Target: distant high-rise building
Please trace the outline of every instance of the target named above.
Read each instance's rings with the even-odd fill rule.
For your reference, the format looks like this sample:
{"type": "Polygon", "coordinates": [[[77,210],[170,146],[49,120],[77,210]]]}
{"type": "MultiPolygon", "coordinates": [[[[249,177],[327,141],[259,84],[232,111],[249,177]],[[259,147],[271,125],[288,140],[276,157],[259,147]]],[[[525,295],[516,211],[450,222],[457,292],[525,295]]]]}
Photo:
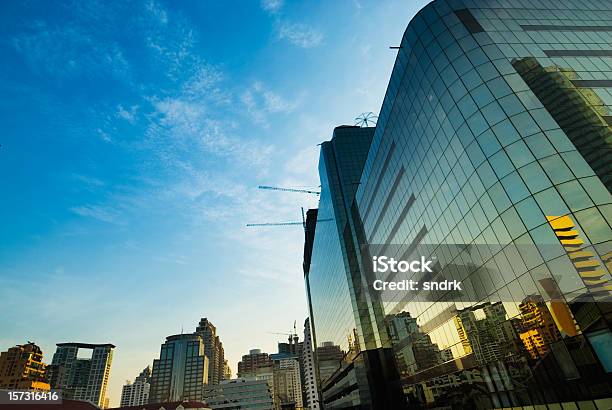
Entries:
{"type": "Polygon", "coordinates": [[[281,354],[275,359],[273,359],[274,365],[273,364],[274,398],[275,404],[278,409],[288,408],[303,409],[303,402],[300,367],[299,361],[297,357],[288,357],[281,354]]]}
{"type": "Polygon", "coordinates": [[[151,378],[151,385],[149,397],[149,403],[157,403],[181,401],[197,401],[201,400],[203,385],[208,383],[209,360],[205,353],[205,347],[201,336],[197,334],[181,334],[166,337],[166,341],[161,347],[160,358],[154,360],[151,378]]]}
{"type": "Polygon", "coordinates": [[[258,409],[265,410],[275,410],[271,392],[268,383],[262,380],[239,378],[238,379],[226,380],[222,381],[219,385],[208,385],[204,387],[203,398],[209,407],[214,410],[258,409]]]}
{"type": "Polygon", "coordinates": [[[63,398],[77,400],[88,401],[100,407],[104,406],[104,400],[107,396],[107,389],[112,361],[114,345],[108,344],[64,343],[59,343],[51,363],[47,368],[47,376],[52,389],[61,389],[63,398]],[[86,355],[80,355],[86,350],[86,355]]]}
{"type": "Polygon", "coordinates": [[[224,360],[224,364],[223,368],[224,368],[223,376],[223,380],[228,380],[232,379],[232,373],[231,368],[227,360],[224,360]]]}
{"type": "Polygon", "coordinates": [[[257,373],[257,369],[261,367],[271,367],[273,363],[268,353],[262,353],[260,349],[251,349],[248,355],[243,355],[241,360],[238,364],[238,378],[242,378],[255,377],[257,373]]]}
{"type": "Polygon", "coordinates": [[[222,343],[216,333],[216,327],[206,318],[202,318],[196,328],[195,333],[201,336],[204,343],[205,353],[209,360],[209,384],[219,384],[224,377],[224,351],[222,343]]]}
{"type": "Polygon", "coordinates": [[[301,368],[303,376],[302,385],[304,400],[305,409],[316,410],[320,410],[318,386],[316,371],[316,365],[310,327],[310,319],[306,318],[304,325],[304,336],[302,353],[301,368]]]}
{"type": "Polygon", "coordinates": [[[152,371],[149,365],[135,378],[134,382],[127,381],[127,383],[123,386],[120,404],[122,407],[127,406],[137,406],[146,404],[149,402],[150,384],[152,371]]]}
{"type": "Polygon", "coordinates": [[[46,366],[43,362],[43,351],[35,344],[29,341],[27,344],[15,346],[0,354],[0,389],[22,389],[46,391],[50,389],[46,379],[46,366]]]}

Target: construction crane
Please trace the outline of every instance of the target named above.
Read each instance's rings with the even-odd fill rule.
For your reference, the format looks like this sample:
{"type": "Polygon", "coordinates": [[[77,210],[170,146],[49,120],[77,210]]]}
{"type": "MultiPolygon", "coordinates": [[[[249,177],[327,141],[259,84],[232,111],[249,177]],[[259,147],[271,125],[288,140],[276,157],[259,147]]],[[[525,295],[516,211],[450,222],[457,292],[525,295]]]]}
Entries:
{"type": "MultiPolygon", "coordinates": [[[[249,223],[245,225],[248,227],[254,227],[277,226],[289,226],[302,225],[306,232],[306,221],[304,209],[305,208],[301,207],[302,222],[295,221],[283,222],[278,222],[256,223],[249,223]]],[[[317,223],[331,221],[334,219],[332,218],[327,218],[323,219],[317,219],[317,223]]]]}
{"type": "Polygon", "coordinates": [[[254,223],[246,224],[247,227],[251,227],[272,226],[281,226],[302,225],[305,231],[306,229],[306,221],[305,216],[304,209],[305,208],[301,207],[302,222],[290,222],[268,223],[254,223]]]}
{"type": "Polygon", "coordinates": [[[303,225],[303,222],[282,222],[278,223],[250,223],[245,225],[248,227],[253,227],[272,226],[282,226],[299,225],[303,225]]]}
{"type": "Polygon", "coordinates": [[[320,195],[320,192],[311,190],[301,189],[291,188],[277,187],[267,186],[261,185],[257,187],[260,189],[269,190],[273,190],[289,192],[305,193],[309,194],[320,195]]]}
{"type": "Polygon", "coordinates": [[[290,342],[292,341],[292,339],[298,336],[297,333],[296,322],[294,319],[293,333],[272,332],[267,332],[267,333],[276,335],[280,335],[287,336],[290,342]]]}
{"type": "Polygon", "coordinates": [[[280,335],[289,336],[293,336],[293,334],[291,333],[274,332],[266,332],[269,334],[280,335]]]}

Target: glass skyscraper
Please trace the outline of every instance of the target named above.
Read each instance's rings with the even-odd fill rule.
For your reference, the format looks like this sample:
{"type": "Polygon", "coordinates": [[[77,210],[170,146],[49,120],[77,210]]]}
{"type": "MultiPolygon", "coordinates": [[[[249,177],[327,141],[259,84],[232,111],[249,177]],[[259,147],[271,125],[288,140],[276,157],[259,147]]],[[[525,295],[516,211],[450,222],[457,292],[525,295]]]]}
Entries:
{"type": "Polygon", "coordinates": [[[456,408],[612,408],[611,270],[612,266],[612,176],[612,1],[605,0],[435,0],[417,14],[406,29],[371,142],[355,136],[344,139],[347,150],[326,148],[335,141],[323,143],[320,162],[321,196],[316,222],[313,234],[307,231],[305,272],[314,340],[323,357],[318,366],[324,408],[398,408],[402,406],[456,408]],[[371,259],[380,248],[400,259],[426,253],[436,256],[435,277],[458,280],[465,286],[459,299],[447,293],[401,292],[386,295],[373,290],[371,259]]]}
{"type": "MultiPolygon", "coordinates": [[[[403,399],[399,393],[397,376],[391,364],[391,349],[380,349],[380,339],[377,323],[372,321],[370,310],[373,305],[362,270],[359,247],[362,242],[355,234],[354,215],[356,208],[352,206],[375,129],[371,127],[341,126],[335,128],[331,140],[322,144],[319,165],[321,192],[318,212],[309,211],[307,216],[304,270],[309,303],[321,398],[323,408],[369,407],[398,408],[403,399]]],[[[378,303],[378,316],[383,314],[378,303]]]]}
{"type": "Polygon", "coordinates": [[[153,404],[178,401],[198,401],[202,399],[203,389],[208,382],[209,360],[205,353],[205,347],[202,337],[198,334],[180,334],[167,337],[165,343],[161,345],[160,358],[154,360],[150,384],[149,403],[153,404]]]}

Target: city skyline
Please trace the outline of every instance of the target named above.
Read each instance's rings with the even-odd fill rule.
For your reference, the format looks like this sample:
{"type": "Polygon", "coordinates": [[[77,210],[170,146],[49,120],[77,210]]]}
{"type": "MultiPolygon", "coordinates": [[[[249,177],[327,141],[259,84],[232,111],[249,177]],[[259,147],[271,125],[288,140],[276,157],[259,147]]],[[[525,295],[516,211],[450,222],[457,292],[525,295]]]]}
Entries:
{"type": "Polygon", "coordinates": [[[0,42],[9,62],[0,71],[6,135],[0,143],[0,170],[10,177],[0,182],[8,200],[0,201],[0,213],[6,214],[0,253],[0,329],[0,388],[61,389],[65,400],[84,400],[103,409],[128,404],[165,408],[181,402],[194,407],[290,409],[526,408],[612,408],[612,49],[612,5],[606,0],[437,0],[407,5],[396,2],[297,3],[269,0],[245,4],[235,11],[222,4],[160,0],[104,5],[93,0],[87,3],[11,3],[0,6],[5,41],[0,42]]]}
{"type": "Polygon", "coordinates": [[[397,52],[388,48],[398,43],[408,21],[425,3],[356,1],[339,4],[253,1],[231,11],[216,3],[147,1],[132,3],[30,3],[4,2],[0,5],[3,39],[0,48],[7,61],[0,74],[4,129],[0,152],[0,171],[9,177],[0,182],[6,200],[0,201],[0,212],[8,217],[0,238],[0,282],[4,290],[0,302],[1,350],[32,341],[42,348],[48,364],[58,342],[109,343],[116,345],[109,385],[111,405],[118,405],[122,384],[154,361],[166,336],[192,330],[202,317],[209,317],[216,325],[233,372],[240,357],[254,347],[273,352],[278,338],[266,332],[286,332],[295,320],[301,323],[307,315],[301,267],[303,233],[299,227],[254,229],[245,227],[245,223],[300,220],[299,207],[316,207],[316,197],[256,190],[258,185],[317,186],[318,143],[328,139],[335,124],[352,122],[361,112],[378,111],[397,52]],[[235,320],[246,315],[255,315],[254,320],[235,320]],[[263,328],[256,318],[267,318],[263,328]],[[25,306],[19,304],[25,297],[31,301],[25,306]]]}

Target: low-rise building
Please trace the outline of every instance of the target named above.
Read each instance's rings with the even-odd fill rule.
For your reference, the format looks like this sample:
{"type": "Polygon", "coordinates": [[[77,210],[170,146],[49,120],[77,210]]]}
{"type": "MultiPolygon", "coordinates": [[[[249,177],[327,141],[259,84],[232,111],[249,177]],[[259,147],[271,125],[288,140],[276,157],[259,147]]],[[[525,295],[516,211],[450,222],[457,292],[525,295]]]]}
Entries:
{"type": "Polygon", "coordinates": [[[272,395],[268,382],[265,380],[239,378],[235,379],[222,381],[219,385],[209,385],[204,387],[203,392],[203,397],[209,407],[214,410],[220,409],[227,410],[249,409],[268,410],[274,410],[272,395]]]}
{"type": "Polygon", "coordinates": [[[0,388],[5,389],[22,389],[48,391],[50,387],[46,380],[46,365],[42,362],[43,354],[41,349],[35,343],[29,342],[27,344],[15,346],[0,354],[0,388]]]}

